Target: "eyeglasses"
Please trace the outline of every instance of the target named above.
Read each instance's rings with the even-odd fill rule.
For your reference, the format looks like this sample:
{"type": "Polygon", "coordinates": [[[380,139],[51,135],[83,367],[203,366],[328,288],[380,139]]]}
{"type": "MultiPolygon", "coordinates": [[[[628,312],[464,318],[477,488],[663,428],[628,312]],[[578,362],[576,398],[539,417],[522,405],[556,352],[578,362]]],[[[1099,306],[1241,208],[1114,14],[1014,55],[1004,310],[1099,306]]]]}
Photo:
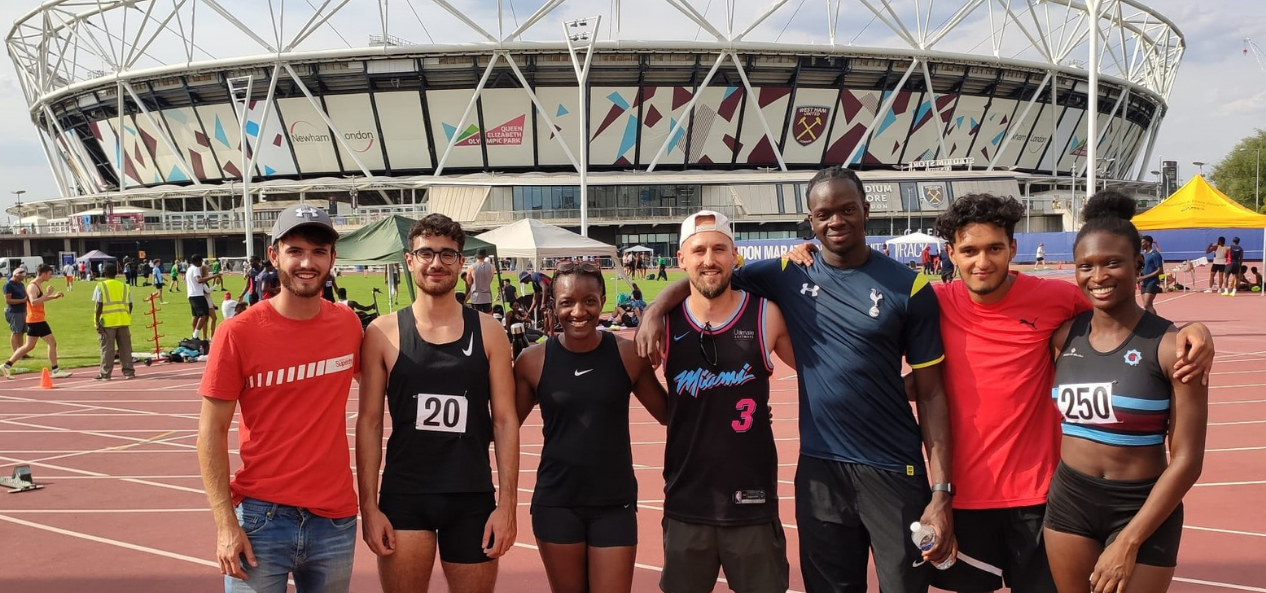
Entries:
{"type": "Polygon", "coordinates": [[[438,252],[428,248],[421,248],[407,252],[405,252],[424,263],[432,263],[438,255],[441,262],[446,265],[450,265],[456,263],[461,255],[459,252],[449,249],[445,249],[438,252]]]}
{"type": "Polygon", "coordinates": [[[719,359],[715,337],[710,323],[705,323],[705,325],[700,331],[700,339],[699,343],[700,353],[705,362],[714,367],[718,366],[719,359]]]}
{"type": "Polygon", "coordinates": [[[578,270],[583,273],[594,274],[602,274],[601,268],[597,264],[586,261],[565,261],[557,264],[556,269],[556,274],[569,274],[574,273],[578,270]]]}

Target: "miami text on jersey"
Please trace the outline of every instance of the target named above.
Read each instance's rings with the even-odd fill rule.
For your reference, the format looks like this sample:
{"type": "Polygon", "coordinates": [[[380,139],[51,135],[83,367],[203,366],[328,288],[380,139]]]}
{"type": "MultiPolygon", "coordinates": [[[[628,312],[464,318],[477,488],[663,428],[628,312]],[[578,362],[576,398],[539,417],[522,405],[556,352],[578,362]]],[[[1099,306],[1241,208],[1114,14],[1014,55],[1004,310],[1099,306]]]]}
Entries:
{"type": "Polygon", "coordinates": [[[700,392],[719,387],[730,387],[742,385],[756,378],[752,373],[750,364],[744,364],[741,369],[714,373],[707,369],[701,368],[681,372],[673,378],[675,391],[679,395],[687,393],[696,398],[700,392]]]}

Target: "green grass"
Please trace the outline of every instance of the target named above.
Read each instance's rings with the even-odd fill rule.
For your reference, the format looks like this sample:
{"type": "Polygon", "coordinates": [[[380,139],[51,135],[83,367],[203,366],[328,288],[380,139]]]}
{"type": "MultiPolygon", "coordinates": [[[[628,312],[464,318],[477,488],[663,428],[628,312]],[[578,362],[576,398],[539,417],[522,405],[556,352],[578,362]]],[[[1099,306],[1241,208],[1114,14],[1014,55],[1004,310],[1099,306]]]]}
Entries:
{"type": "MultiPolygon", "coordinates": [[[[57,340],[59,364],[64,368],[95,367],[100,363],[98,339],[93,323],[94,304],[91,299],[96,282],[78,281],[65,297],[46,304],[47,318],[57,340]]],[[[174,348],[178,342],[191,334],[191,314],[182,279],[182,292],[168,292],[169,284],[164,286],[163,296],[167,303],[158,305],[160,344],[164,352],[174,348]]],[[[134,352],[150,352],[154,351],[152,322],[149,313],[149,303],[143,300],[154,292],[153,287],[139,286],[132,289],[135,304],[131,329],[134,352]]],[[[363,274],[347,272],[338,278],[339,286],[347,289],[349,299],[364,304],[372,303],[372,289],[376,287],[383,291],[378,297],[379,307],[387,312],[386,284],[381,272],[363,274]]],[[[31,358],[19,362],[14,366],[20,372],[37,372],[48,364],[42,340],[31,353],[31,358]]],[[[226,289],[236,295],[244,289],[245,281],[241,276],[225,276],[225,289],[214,291],[212,301],[218,309],[226,289]]],[[[616,293],[630,291],[628,286],[616,280],[617,276],[606,270],[608,298],[605,312],[613,311],[616,293]]],[[[669,282],[637,279],[647,301],[652,300],[669,282]]],[[[58,291],[65,291],[65,281],[58,276],[48,283],[58,291]]],[[[408,294],[402,284],[400,308],[408,303],[408,294]]],[[[669,271],[670,281],[683,277],[683,271],[669,271]]],[[[507,273],[502,276],[517,281],[517,274],[507,273]]]]}

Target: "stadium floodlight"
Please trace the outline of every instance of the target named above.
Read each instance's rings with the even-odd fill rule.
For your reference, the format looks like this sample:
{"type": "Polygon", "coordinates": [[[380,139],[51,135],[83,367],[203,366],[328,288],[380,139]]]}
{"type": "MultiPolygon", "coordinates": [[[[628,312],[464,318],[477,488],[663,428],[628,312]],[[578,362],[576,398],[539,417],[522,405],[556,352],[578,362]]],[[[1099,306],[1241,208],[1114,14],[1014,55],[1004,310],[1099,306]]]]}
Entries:
{"type": "Polygon", "coordinates": [[[590,142],[588,120],[588,77],[594,49],[596,36],[601,20],[601,16],[596,16],[564,22],[563,28],[569,55],[578,80],[579,106],[578,116],[579,122],[578,126],[580,141],[579,168],[580,218],[580,235],[588,237],[588,195],[587,180],[589,164],[588,152],[590,142]],[[578,54],[579,49],[584,51],[583,64],[578,54]]]}
{"type": "Polygon", "coordinates": [[[240,106],[238,121],[241,152],[240,166],[242,182],[242,200],[244,211],[244,220],[247,262],[254,255],[253,226],[254,226],[252,201],[249,187],[251,176],[247,142],[247,115],[250,104],[253,81],[252,75],[227,78],[227,83],[232,101],[240,106]]]}

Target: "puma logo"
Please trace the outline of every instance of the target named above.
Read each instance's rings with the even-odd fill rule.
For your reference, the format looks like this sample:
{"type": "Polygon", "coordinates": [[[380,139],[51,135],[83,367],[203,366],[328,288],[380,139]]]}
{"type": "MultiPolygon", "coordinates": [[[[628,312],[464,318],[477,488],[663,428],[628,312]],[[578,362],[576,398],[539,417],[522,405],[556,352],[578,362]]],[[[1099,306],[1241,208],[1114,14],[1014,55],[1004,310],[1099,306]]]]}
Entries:
{"type": "Polygon", "coordinates": [[[1018,319],[1019,324],[1027,325],[1036,330],[1036,324],[1037,318],[1035,317],[1033,321],[1030,321],[1022,318],[1018,319]]]}

